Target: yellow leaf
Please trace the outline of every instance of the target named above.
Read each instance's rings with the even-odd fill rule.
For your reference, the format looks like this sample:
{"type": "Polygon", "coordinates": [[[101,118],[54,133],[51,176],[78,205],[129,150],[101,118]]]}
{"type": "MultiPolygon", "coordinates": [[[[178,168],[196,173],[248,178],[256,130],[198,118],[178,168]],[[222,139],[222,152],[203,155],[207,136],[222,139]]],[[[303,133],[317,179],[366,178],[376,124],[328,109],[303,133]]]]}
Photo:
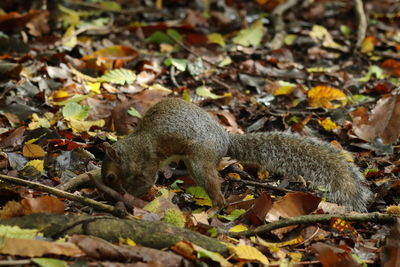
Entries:
{"type": "Polygon", "coordinates": [[[69,127],[72,128],[73,132],[78,133],[85,132],[85,131],[89,133],[89,129],[93,126],[103,127],[105,123],[105,121],[104,120],[90,121],[80,121],[76,119],[72,118],[68,118],[67,122],[69,127]]]}
{"type": "Polygon", "coordinates": [[[240,180],[241,178],[239,174],[237,173],[229,173],[228,172],[227,177],[230,178],[237,180],[240,180]]]}
{"type": "Polygon", "coordinates": [[[337,43],[333,40],[333,38],[326,28],[320,25],[314,25],[311,32],[310,31],[310,36],[315,42],[322,43],[322,46],[340,50],[341,51],[346,52],[350,49],[337,43]]]}
{"type": "Polygon", "coordinates": [[[245,200],[251,200],[255,199],[254,196],[255,195],[249,194],[247,195],[242,199],[245,200]]]}
{"type": "Polygon", "coordinates": [[[101,83],[99,82],[91,83],[90,81],[88,84],[90,88],[90,90],[96,94],[100,94],[100,89],[101,83]]]}
{"type": "Polygon", "coordinates": [[[254,247],[253,247],[246,245],[241,245],[234,247],[230,247],[231,252],[235,254],[239,259],[248,260],[256,260],[266,265],[270,264],[267,258],[267,257],[254,247]]]}
{"type": "Polygon", "coordinates": [[[287,82],[283,81],[279,81],[279,87],[274,91],[273,95],[277,96],[280,95],[287,95],[291,94],[294,90],[296,86],[297,85],[287,82]]]}
{"type": "Polygon", "coordinates": [[[240,225],[237,225],[233,227],[232,226],[229,230],[229,232],[240,232],[248,230],[248,227],[242,224],[238,224],[240,225]]]}
{"type": "Polygon", "coordinates": [[[131,246],[136,246],[137,244],[132,239],[128,238],[125,239],[125,238],[120,237],[119,240],[119,244],[125,244],[131,246]]]}
{"type": "Polygon", "coordinates": [[[225,47],[225,41],[222,35],[218,33],[213,33],[208,35],[208,39],[209,43],[214,43],[220,45],[221,47],[225,47]]]}
{"type": "Polygon", "coordinates": [[[28,128],[31,130],[33,130],[41,127],[46,128],[47,128],[51,127],[51,123],[48,119],[44,118],[40,118],[36,113],[33,113],[32,116],[32,121],[28,124],[28,128]]]}
{"type": "Polygon", "coordinates": [[[32,160],[28,162],[27,162],[24,167],[32,166],[33,167],[39,171],[39,172],[43,172],[44,168],[44,161],[42,160],[32,160]]]}
{"type": "Polygon", "coordinates": [[[336,88],[327,86],[318,86],[311,88],[308,92],[308,97],[310,105],[310,106],[314,107],[331,108],[335,108],[346,105],[347,101],[347,96],[340,90],[336,88]],[[332,104],[331,101],[339,101],[342,103],[340,104],[332,104]]]}
{"type": "Polygon", "coordinates": [[[368,53],[374,51],[375,46],[377,42],[377,41],[376,37],[372,36],[368,36],[362,41],[361,46],[361,52],[364,53],[368,53]]]}
{"type": "Polygon", "coordinates": [[[318,121],[319,124],[327,131],[331,131],[337,128],[338,127],[335,122],[334,122],[329,118],[320,118],[318,121]]]}

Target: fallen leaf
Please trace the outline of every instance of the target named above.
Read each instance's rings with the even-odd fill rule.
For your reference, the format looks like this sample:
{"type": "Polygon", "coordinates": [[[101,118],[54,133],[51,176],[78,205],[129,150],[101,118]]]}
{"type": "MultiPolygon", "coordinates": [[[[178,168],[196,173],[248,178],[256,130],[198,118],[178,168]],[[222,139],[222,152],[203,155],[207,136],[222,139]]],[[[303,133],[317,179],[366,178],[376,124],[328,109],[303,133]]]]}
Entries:
{"type": "Polygon", "coordinates": [[[312,88],[308,91],[308,95],[307,95],[309,100],[310,106],[314,107],[329,108],[335,108],[346,105],[347,103],[347,96],[340,90],[336,88],[327,86],[317,86],[312,88]],[[330,101],[340,101],[340,104],[334,104],[330,101]]]}
{"type": "Polygon", "coordinates": [[[67,256],[72,257],[77,257],[85,255],[77,246],[71,243],[59,242],[52,242],[40,240],[19,239],[13,238],[4,238],[2,244],[0,248],[0,254],[15,255],[25,257],[37,257],[50,254],[67,256]]]}
{"type": "Polygon", "coordinates": [[[369,117],[368,122],[361,124],[366,121],[364,119],[353,126],[355,134],[360,138],[367,141],[373,141],[377,137],[381,137],[384,144],[391,144],[395,142],[399,138],[400,134],[400,120],[398,119],[400,116],[400,95],[385,95],[378,101],[376,105],[371,112],[371,114],[369,117]]]}
{"type": "Polygon", "coordinates": [[[21,202],[25,209],[25,214],[42,213],[56,213],[60,214],[64,213],[64,202],[57,198],[49,196],[42,196],[44,197],[34,198],[28,198],[21,200],[21,202]]]}
{"type": "Polygon", "coordinates": [[[39,145],[33,144],[25,144],[23,148],[23,155],[28,158],[37,158],[44,157],[46,153],[39,145]]]}

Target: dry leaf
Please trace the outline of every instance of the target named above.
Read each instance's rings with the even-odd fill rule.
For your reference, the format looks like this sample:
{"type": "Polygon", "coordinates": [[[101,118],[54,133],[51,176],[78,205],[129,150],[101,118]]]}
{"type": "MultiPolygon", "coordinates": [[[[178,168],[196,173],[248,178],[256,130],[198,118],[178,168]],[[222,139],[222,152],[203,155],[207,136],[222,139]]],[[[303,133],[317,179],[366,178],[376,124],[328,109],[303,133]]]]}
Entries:
{"type": "MultiPolygon", "coordinates": [[[[374,109],[372,110],[367,123],[353,126],[355,134],[360,138],[367,141],[373,141],[377,137],[382,137],[383,143],[388,144],[394,143],[400,135],[400,95],[386,95],[379,100],[376,105],[374,109]]],[[[365,119],[361,120],[365,122],[365,119]]],[[[357,120],[357,124],[359,123],[357,120]]]]}
{"type": "Polygon", "coordinates": [[[37,257],[49,254],[69,256],[72,257],[79,257],[85,254],[75,245],[71,243],[51,242],[40,240],[19,239],[13,238],[5,238],[2,243],[2,245],[0,248],[0,254],[16,255],[26,257],[37,257]]]}
{"type": "Polygon", "coordinates": [[[64,202],[56,198],[48,196],[42,196],[44,197],[34,198],[28,198],[21,200],[21,204],[24,206],[25,210],[24,214],[41,213],[56,213],[60,214],[64,213],[64,202]]]}
{"type": "Polygon", "coordinates": [[[24,156],[28,158],[37,158],[44,157],[46,153],[45,152],[39,145],[33,144],[25,144],[23,148],[23,156],[24,156]]]}

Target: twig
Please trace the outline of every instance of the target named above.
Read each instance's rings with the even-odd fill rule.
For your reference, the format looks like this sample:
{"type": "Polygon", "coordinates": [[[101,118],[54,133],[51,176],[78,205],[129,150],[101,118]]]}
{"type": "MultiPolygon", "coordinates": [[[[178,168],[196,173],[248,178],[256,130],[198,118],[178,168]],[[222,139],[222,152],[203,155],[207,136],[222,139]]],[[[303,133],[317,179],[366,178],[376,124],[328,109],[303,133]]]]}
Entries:
{"type": "Polygon", "coordinates": [[[278,221],[257,227],[253,229],[241,232],[236,233],[230,232],[226,234],[232,237],[240,237],[256,235],[265,234],[275,229],[282,228],[288,226],[300,224],[309,224],[326,222],[330,221],[332,217],[337,217],[347,221],[358,222],[365,222],[388,223],[392,223],[396,222],[397,217],[392,215],[379,213],[367,213],[363,214],[320,214],[306,215],[288,218],[281,219],[278,221]]]}
{"type": "Polygon", "coordinates": [[[171,34],[167,33],[168,37],[172,39],[175,42],[181,47],[190,53],[202,59],[203,61],[208,63],[213,66],[217,68],[224,69],[226,68],[221,66],[220,66],[211,61],[207,59],[206,59],[202,56],[185,45],[184,43],[177,39],[173,36],[171,34]]]}
{"type": "Polygon", "coordinates": [[[216,83],[225,88],[229,91],[227,92],[231,92],[232,87],[227,84],[224,82],[214,77],[212,77],[211,80],[216,83]]]}
{"type": "Polygon", "coordinates": [[[127,193],[123,194],[120,193],[109,187],[103,183],[102,183],[97,179],[90,174],[88,174],[89,177],[93,184],[101,191],[115,200],[121,202],[125,205],[127,209],[131,210],[135,207],[142,208],[149,203],[127,193]]]}
{"type": "Polygon", "coordinates": [[[69,191],[78,187],[83,184],[85,184],[91,181],[89,175],[95,176],[99,176],[100,174],[100,169],[96,169],[85,173],[83,173],[70,179],[69,181],[59,185],[58,187],[57,185],[57,189],[65,191],[69,191]]]}
{"type": "Polygon", "coordinates": [[[252,185],[269,189],[276,191],[287,193],[291,193],[296,191],[294,191],[289,189],[281,188],[264,183],[249,180],[245,180],[241,179],[239,180],[232,178],[227,179],[230,181],[236,182],[240,182],[247,185],[252,185]]]}
{"type": "Polygon", "coordinates": [[[283,19],[283,15],[286,11],[292,7],[297,4],[298,0],[289,0],[276,7],[272,13],[272,20],[274,25],[274,29],[275,33],[274,37],[268,46],[272,49],[278,49],[282,47],[284,40],[286,36],[285,24],[283,19]]]}
{"type": "Polygon", "coordinates": [[[140,7],[131,9],[111,10],[104,10],[104,8],[98,4],[80,1],[74,0],[75,1],[70,0],[66,0],[66,3],[73,5],[76,5],[98,9],[109,12],[119,13],[126,14],[135,15],[133,14],[148,13],[158,13],[163,12],[161,11],[163,10],[152,7],[140,7]]]}
{"type": "Polygon", "coordinates": [[[365,38],[366,33],[368,24],[367,23],[367,19],[364,11],[363,2],[362,0],[354,0],[354,3],[357,15],[359,22],[357,35],[357,39],[356,46],[357,48],[361,47],[362,42],[365,38]]]}
{"type": "Polygon", "coordinates": [[[1,260],[0,262],[0,266],[8,266],[19,265],[17,266],[27,265],[33,262],[31,261],[33,260],[27,259],[29,260],[1,260]]]}
{"type": "Polygon", "coordinates": [[[6,175],[0,174],[0,181],[17,185],[25,186],[38,191],[43,192],[49,193],[59,197],[69,199],[69,200],[78,202],[84,205],[90,206],[99,211],[106,212],[113,214],[119,217],[128,217],[130,214],[121,214],[122,212],[121,210],[114,207],[110,205],[104,204],[94,200],[80,196],[76,195],[48,186],[33,182],[24,180],[23,179],[6,175]]]}
{"type": "Polygon", "coordinates": [[[175,73],[175,67],[172,65],[170,69],[170,77],[172,82],[176,88],[180,88],[181,87],[177,81],[176,82],[175,73]]]}

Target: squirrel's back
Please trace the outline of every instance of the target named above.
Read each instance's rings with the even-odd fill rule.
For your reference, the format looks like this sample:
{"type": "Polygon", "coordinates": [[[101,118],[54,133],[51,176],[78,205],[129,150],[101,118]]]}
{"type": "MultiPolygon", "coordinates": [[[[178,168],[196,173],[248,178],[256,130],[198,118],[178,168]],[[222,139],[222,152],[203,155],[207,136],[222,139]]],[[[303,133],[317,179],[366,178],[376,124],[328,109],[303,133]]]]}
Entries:
{"type": "Polygon", "coordinates": [[[266,168],[273,173],[279,174],[290,177],[296,177],[300,176],[310,183],[316,189],[326,189],[324,195],[330,200],[343,205],[349,206],[358,211],[366,211],[366,207],[372,197],[372,193],[364,184],[365,180],[363,176],[353,163],[348,161],[341,150],[326,142],[313,138],[301,136],[296,134],[281,132],[270,132],[266,133],[259,133],[240,135],[230,134],[231,143],[228,151],[228,155],[244,162],[255,163],[260,166],[266,168]]]}

